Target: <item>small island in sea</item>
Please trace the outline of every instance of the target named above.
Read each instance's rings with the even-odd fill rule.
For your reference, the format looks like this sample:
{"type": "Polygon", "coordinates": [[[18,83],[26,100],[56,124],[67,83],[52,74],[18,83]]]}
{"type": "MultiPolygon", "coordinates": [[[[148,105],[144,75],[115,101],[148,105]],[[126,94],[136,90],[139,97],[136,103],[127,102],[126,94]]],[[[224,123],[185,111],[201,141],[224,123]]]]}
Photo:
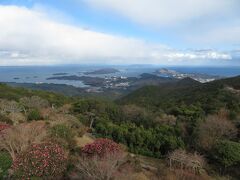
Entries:
{"type": "Polygon", "coordinates": [[[53,76],[57,76],[68,75],[68,73],[54,73],[53,76]]]}
{"type": "Polygon", "coordinates": [[[119,72],[120,71],[114,68],[102,68],[104,69],[100,69],[90,72],[86,72],[83,74],[88,75],[96,75],[107,74],[111,74],[119,72]]]}
{"type": "Polygon", "coordinates": [[[154,74],[158,74],[157,75],[165,77],[169,77],[178,79],[191,78],[202,83],[211,82],[209,81],[214,81],[214,80],[222,78],[222,77],[216,75],[212,75],[196,73],[186,73],[180,72],[173,70],[165,68],[161,68],[161,69],[155,71],[154,74]]]}

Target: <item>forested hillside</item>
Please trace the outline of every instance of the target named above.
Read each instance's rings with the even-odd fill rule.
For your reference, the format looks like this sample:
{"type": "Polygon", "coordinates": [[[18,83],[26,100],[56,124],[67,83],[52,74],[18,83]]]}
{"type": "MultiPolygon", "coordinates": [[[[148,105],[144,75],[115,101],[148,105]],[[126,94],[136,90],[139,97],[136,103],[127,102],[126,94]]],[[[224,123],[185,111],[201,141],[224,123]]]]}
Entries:
{"type": "Polygon", "coordinates": [[[226,107],[232,112],[239,111],[239,104],[240,76],[231,78],[213,81],[213,82],[201,84],[189,78],[180,81],[176,83],[170,84],[163,84],[160,86],[147,86],[140,89],[134,92],[119,100],[119,103],[124,104],[136,104],[148,108],[152,110],[156,109],[157,110],[162,109],[168,112],[177,107],[184,105],[192,105],[199,106],[206,114],[213,113],[217,111],[221,108],[226,107]]]}
{"type": "Polygon", "coordinates": [[[162,83],[157,86],[146,86],[114,102],[108,100],[92,98],[68,97],[52,93],[15,88],[2,84],[0,86],[0,179],[25,179],[29,178],[52,179],[56,178],[63,179],[199,179],[216,179],[223,178],[238,179],[240,162],[240,77],[235,77],[202,84],[189,78],[179,81],[162,83]]]}

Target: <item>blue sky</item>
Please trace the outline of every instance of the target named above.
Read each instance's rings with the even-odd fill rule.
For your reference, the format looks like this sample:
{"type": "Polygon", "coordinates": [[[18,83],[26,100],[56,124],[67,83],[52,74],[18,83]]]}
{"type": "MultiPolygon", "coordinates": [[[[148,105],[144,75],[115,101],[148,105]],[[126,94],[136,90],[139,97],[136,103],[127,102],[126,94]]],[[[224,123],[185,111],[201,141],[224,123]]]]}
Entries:
{"type": "Polygon", "coordinates": [[[176,65],[240,65],[239,59],[240,53],[240,0],[234,0],[130,0],[28,0],[0,0],[0,26],[5,28],[0,28],[0,65],[69,64],[99,64],[103,63],[108,64],[153,64],[176,65]]]}

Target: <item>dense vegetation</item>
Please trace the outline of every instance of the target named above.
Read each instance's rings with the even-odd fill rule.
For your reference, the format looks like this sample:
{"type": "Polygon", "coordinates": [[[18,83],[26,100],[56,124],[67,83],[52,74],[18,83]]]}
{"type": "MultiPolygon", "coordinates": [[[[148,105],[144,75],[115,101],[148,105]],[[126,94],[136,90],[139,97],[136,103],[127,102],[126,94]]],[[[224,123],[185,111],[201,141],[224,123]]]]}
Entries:
{"type": "Polygon", "coordinates": [[[55,105],[62,105],[70,101],[70,98],[54,93],[42,91],[37,91],[29,90],[22,88],[16,88],[5,85],[0,83],[0,98],[5,99],[18,101],[21,98],[25,97],[38,96],[49,101],[51,103],[55,105]]]}
{"type": "Polygon", "coordinates": [[[93,98],[70,98],[52,93],[14,88],[1,84],[0,89],[0,159],[4,166],[0,165],[0,177],[13,177],[20,178],[27,177],[34,178],[39,177],[50,178],[55,177],[91,179],[124,179],[128,173],[139,172],[145,172],[144,168],[146,164],[130,157],[123,158],[125,151],[148,157],[147,161],[152,157],[159,159],[171,158],[171,168],[175,168],[174,175],[167,169],[167,165],[160,161],[154,168],[148,167],[149,171],[154,172],[154,177],[170,179],[176,177],[198,179],[208,179],[209,175],[215,177],[221,175],[235,179],[239,178],[240,156],[240,85],[240,77],[236,77],[202,84],[188,78],[181,81],[168,82],[157,86],[148,86],[140,89],[115,102],[93,98]],[[58,167],[55,171],[46,165],[41,171],[37,171],[43,162],[58,167]],[[40,154],[55,154],[48,158],[35,156],[35,150],[40,154]],[[195,166],[191,166],[192,161],[196,162],[195,166]],[[129,172],[121,171],[128,168],[129,172]],[[13,143],[15,148],[9,148],[13,143]],[[175,160],[179,163],[174,164],[175,160]]]}

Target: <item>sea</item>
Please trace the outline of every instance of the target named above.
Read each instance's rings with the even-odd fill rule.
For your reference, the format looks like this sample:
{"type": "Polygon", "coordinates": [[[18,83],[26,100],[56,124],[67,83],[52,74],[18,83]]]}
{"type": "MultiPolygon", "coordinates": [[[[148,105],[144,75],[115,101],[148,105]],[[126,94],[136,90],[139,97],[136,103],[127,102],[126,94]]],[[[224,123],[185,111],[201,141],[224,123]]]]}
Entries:
{"type": "Polygon", "coordinates": [[[87,76],[84,74],[84,73],[93,71],[104,68],[114,68],[120,71],[114,74],[100,75],[86,75],[88,76],[101,77],[119,76],[126,77],[139,77],[143,73],[153,73],[157,70],[162,68],[166,68],[172,70],[182,73],[196,73],[201,74],[214,75],[224,77],[231,77],[240,75],[240,67],[205,67],[207,66],[202,67],[180,66],[167,66],[145,65],[124,65],[126,66],[121,65],[117,66],[95,65],[60,65],[56,66],[0,66],[0,82],[5,82],[28,83],[37,83],[35,84],[45,83],[64,84],[71,85],[77,87],[85,87],[86,85],[80,81],[56,80],[47,80],[47,78],[55,76],[63,76],[61,75],[55,75],[62,72],[64,76],[75,75],[80,76],[87,76]]]}

